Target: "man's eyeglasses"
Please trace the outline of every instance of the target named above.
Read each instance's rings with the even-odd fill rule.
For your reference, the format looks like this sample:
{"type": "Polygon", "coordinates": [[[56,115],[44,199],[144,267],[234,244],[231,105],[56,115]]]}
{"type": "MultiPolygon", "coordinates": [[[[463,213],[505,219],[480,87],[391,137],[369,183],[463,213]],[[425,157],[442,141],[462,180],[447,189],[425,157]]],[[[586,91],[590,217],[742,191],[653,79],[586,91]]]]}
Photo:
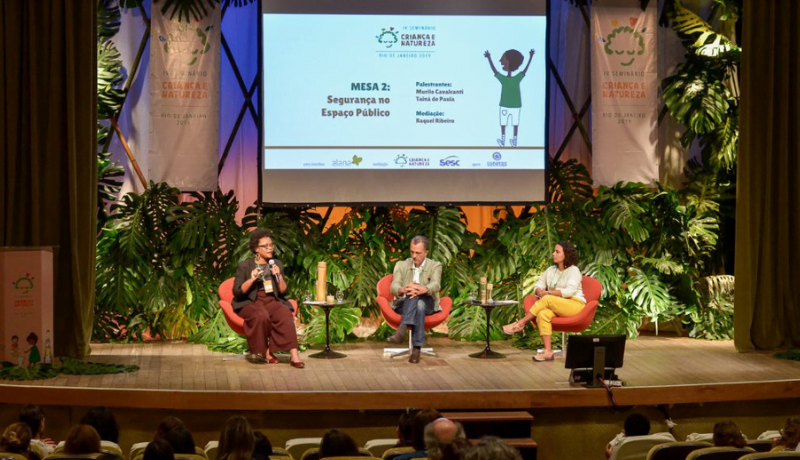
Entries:
{"type": "Polygon", "coordinates": [[[272,249],[276,246],[273,244],[262,244],[264,245],[259,245],[256,247],[267,249],[272,249]]]}

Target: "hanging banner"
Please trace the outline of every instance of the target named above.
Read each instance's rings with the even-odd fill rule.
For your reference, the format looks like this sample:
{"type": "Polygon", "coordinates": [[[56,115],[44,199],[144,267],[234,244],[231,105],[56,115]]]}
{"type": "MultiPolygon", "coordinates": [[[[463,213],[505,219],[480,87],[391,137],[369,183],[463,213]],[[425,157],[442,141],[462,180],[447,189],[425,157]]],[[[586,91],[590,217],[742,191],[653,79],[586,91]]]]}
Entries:
{"type": "Polygon", "coordinates": [[[218,141],[219,135],[220,30],[221,16],[220,6],[218,2],[203,20],[178,21],[177,15],[172,19],[162,13],[159,5],[154,5],[151,21],[150,62],[150,101],[148,179],[157,182],[165,182],[184,191],[211,191],[217,188],[218,141]]]}
{"type": "Polygon", "coordinates": [[[657,134],[658,101],[657,48],[657,2],[649,2],[648,7],[643,11],[638,0],[597,0],[592,2],[591,17],[592,54],[591,58],[592,90],[592,141],[593,145],[592,174],[596,185],[612,185],[620,181],[630,181],[651,183],[658,179],[657,134]]]}

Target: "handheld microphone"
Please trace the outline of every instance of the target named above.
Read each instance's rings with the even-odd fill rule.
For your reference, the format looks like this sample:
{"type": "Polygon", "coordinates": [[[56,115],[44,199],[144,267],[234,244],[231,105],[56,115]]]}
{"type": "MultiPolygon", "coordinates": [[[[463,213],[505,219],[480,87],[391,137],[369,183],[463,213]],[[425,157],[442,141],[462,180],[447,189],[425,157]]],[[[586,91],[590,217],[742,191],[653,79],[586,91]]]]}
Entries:
{"type": "Polygon", "coordinates": [[[269,259],[268,263],[271,269],[275,264],[275,261],[273,259],[269,259]]]}

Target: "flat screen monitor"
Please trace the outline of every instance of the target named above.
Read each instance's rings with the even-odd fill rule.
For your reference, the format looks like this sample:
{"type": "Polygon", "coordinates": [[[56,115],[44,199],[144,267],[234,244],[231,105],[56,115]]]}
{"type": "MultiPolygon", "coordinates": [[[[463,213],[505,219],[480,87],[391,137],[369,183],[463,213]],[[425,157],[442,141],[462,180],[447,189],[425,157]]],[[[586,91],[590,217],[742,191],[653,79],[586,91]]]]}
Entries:
{"type": "Polygon", "coordinates": [[[605,347],[605,360],[604,367],[614,369],[622,367],[626,340],[626,335],[572,335],[568,337],[566,361],[565,368],[572,369],[594,368],[594,363],[595,349],[599,347],[605,347]]]}

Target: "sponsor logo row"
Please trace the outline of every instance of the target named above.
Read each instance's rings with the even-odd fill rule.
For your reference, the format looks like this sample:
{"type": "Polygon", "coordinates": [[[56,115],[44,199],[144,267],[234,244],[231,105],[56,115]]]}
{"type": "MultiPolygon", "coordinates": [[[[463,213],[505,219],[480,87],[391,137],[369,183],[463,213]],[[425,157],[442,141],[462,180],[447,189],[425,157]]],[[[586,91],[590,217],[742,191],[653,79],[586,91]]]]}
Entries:
{"type": "MultiPolygon", "coordinates": [[[[457,155],[451,155],[437,160],[426,157],[420,157],[404,154],[400,154],[395,157],[393,161],[381,161],[371,163],[371,167],[384,168],[391,167],[402,168],[407,167],[422,168],[429,167],[448,168],[471,167],[490,167],[504,168],[508,166],[507,161],[504,161],[501,153],[496,151],[492,153],[491,158],[483,162],[478,161],[466,162],[457,155]]],[[[337,158],[332,160],[328,165],[333,168],[341,168],[358,167],[363,164],[363,157],[354,154],[352,158],[346,159],[337,158]]],[[[302,167],[324,167],[325,163],[315,162],[313,163],[304,163],[302,167]]]]}

